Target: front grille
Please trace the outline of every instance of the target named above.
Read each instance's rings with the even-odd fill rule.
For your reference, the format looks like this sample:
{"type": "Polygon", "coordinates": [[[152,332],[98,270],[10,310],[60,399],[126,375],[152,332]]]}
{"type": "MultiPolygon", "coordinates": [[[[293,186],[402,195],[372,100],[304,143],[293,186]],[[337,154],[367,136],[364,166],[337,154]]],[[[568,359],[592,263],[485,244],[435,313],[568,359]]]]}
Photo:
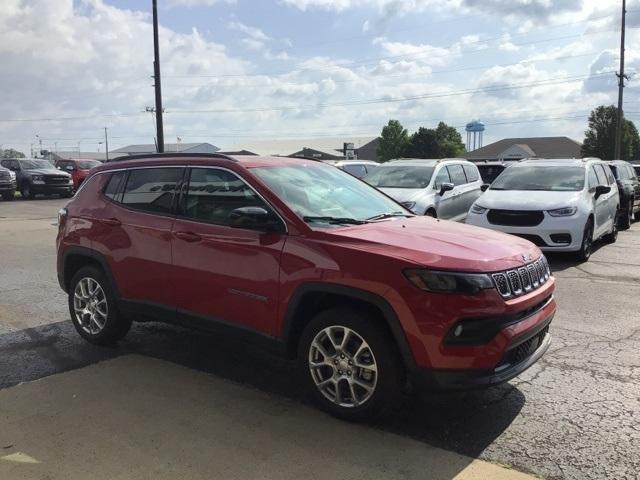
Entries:
{"type": "Polygon", "coordinates": [[[538,260],[520,268],[492,274],[495,285],[498,291],[503,298],[510,298],[517,297],[539,287],[548,281],[551,276],[550,268],[545,257],[541,256],[538,260]]]}
{"type": "Polygon", "coordinates": [[[487,218],[490,223],[495,225],[512,226],[537,226],[544,220],[544,213],[541,211],[528,211],[492,209],[487,213],[487,218]]]}
{"type": "Polygon", "coordinates": [[[52,185],[57,185],[68,184],[69,182],[68,177],[63,176],[47,175],[44,178],[45,184],[52,185]]]}
{"type": "Polygon", "coordinates": [[[543,342],[549,330],[549,324],[537,334],[531,338],[511,349],[506,352],[498,367],[497,368],[516,365],[524,361],[532,355],[540,346],[543,342]]]}
{"type": "Polygon", "coordinates": [[[0,181],[10,181],[11,177],[12,176],[8,173],[10,172],[5,170],[0,170],[0,181]]]}

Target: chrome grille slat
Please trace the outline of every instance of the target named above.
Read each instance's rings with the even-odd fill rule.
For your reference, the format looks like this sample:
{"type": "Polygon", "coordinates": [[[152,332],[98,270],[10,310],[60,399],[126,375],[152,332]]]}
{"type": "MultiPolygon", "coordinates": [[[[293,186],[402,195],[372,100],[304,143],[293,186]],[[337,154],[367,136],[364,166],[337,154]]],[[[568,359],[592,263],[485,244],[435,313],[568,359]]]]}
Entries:
{"type": "Polygon", "coordinates": [[[503,298],[510,298],[517,297],[530,292],[540,287],[546,283],[551,276],[551,271],[548,262],[543,255],[539,259],[524,266],[517,269],[493,273],[491,276],[498,291],[503,298]]]}

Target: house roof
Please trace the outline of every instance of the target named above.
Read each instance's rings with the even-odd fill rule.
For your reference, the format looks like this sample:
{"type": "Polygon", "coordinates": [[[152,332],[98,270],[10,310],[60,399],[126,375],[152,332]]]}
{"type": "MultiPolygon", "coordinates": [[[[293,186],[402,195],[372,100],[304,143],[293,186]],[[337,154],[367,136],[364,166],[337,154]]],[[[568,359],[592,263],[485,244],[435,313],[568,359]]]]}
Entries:
{"type": "Polygon", "coordinates": [[[528,153],[532,156],[544,158],[581,158],[581,144],[567,137],[533,137],[531,138],[514,138],[504,139],[488,145],[466,154],[466,158],[470,160],[492,160],[500,158],[502,154],[511,148],[516,146],[528,153]]]}
{"type": "MultiPolygon", "coordinates": [[[[112,151],[114,153],[126,153],[130,154],[147,153],[156,153],[156,144],[135,144],[119,148],[112,151]]],[[[165,152],[179,152],[189,150],[203,145],[211,147],[216,150],[218,150],[218,148],[206,142],[190,143],[180,142],[182,143],[165,143],[165,152]]]]}

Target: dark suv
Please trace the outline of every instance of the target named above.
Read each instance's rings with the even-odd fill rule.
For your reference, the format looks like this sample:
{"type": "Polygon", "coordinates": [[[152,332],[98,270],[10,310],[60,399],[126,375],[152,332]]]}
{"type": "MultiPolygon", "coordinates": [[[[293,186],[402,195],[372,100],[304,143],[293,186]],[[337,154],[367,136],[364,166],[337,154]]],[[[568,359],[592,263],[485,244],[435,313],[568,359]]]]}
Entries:
{"type": "Polygon", "coordinates": [[[492,386],[513,378],[536,362],[550,345],[549,326],[557,308],[553,296],[555,283],[546,260],[538,248],[526,240],[485,229],[413,215],[390,198],[351,175],[321,162],[292,158],[230,157],[218,154],[202,155],[168,154],[127,159],[97,167],[59,215],[57,268],[60,285],[68,294],[69,313],[79,334],[91,343],[114,343],[128,332],[133,320],[162,320],[214,331],[231,329],[301,363],[304,380],[322,407],[347,419],[377,413],[410,383],[419,388],[455,389],[492,386]]]}
{"type": "Polygon", "coordinates": [[[639,219],[640,213],[640,182],[632,165],[628,161],[619,160],[607,162],[615,176],[618,187],[620,199],[619,226],[620,229],[628,229],[634,219],[639,219]]]}
{"type": "Polygon", "coordinates": [[[0,194],[4,200],[13,200],[15,195],[16,185],[16,177],[15,173],[10,170],[0,166],[0,194]]]}
{"type": "Polygon", "coordinates": [[[39,159],[1,159],[0,165],[12,171],[16,174],[16,179],[17,185],[22,197],[28,199],[32,199],[38,194],[50,195],[54,194],[58,194],[66,198],[71,197],[73,193],[73,181],[70,175],[55,168],[52,164],[45,160],[39,159]]]}

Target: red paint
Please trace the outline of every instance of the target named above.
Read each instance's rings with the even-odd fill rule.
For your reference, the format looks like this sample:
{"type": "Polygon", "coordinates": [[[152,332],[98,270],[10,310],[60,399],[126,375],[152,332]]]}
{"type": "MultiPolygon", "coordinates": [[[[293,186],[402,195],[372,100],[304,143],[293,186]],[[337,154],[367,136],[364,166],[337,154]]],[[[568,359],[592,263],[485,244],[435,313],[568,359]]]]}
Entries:
{"type": "Polygon", "coordinates": [[[105,164],[91,173],[136,166],[168,165],[221,166],[238,174],[270,203],[285,222],[288,234],[264,233],[133,211],[111,202],[101,193],[107,175],[94,176],[67,205],[68,215],[58,238],[59,270],[65,248],[75,245],[87,246],[105,257],[113,273],[122,298],[142,300],[247,327],[273,337],[282,336],[285,313],[296,289],[312,281],[352,287],[381,297],[390,305],[401,323],[417,366],[425,368],[450,369],[491,369],[495,367],[513,338],[537,326],[556,311],[555,300],[529,319],[503,330],[488,344],[478,347],[452,347],[444,345],[443,338],[458,319],[507,315],[525,310],[553,294],[555,286],[553,278],[533,292],[513,300],[504,300],[496,290],[485,290],[476,295],[449,295],[428,293],[418,289],[404,277],[402,270],[415,267],[466,272],[492,272],[523,266],[523,255],[540,256],[538,248],[518,238],[479,228],[421,217],[393,220],[328,230],[314,230],[297,216],[272,192],[251,173],[252,166],[306,164],[313,168],[314,162],[299,159],[240,157],[238,162],[213,158],[178,158],[171,159],[147,159],[105,164]],[[104,219],[118,219],[121,225],[106,225],[104,219]]]}

